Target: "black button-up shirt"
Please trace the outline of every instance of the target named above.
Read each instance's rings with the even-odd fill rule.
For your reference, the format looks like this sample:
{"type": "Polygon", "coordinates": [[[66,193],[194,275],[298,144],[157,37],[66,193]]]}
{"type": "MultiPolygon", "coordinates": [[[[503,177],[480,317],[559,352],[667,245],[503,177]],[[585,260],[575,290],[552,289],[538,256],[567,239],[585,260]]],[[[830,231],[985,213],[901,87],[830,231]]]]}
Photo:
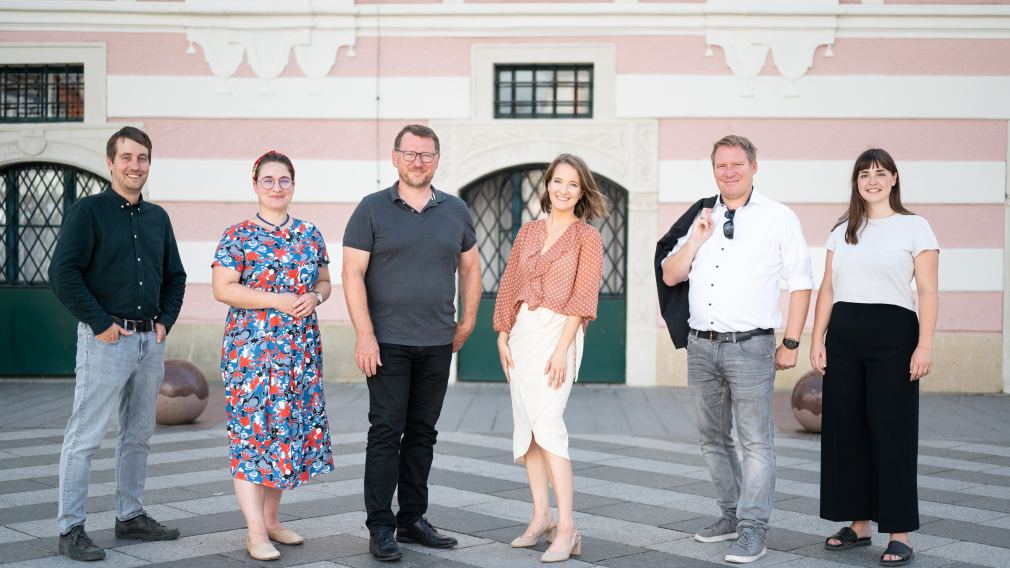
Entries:
{"type": "Polygon", "coordinates": [[[112,326],[112,316],[133,320],[155,319],[169,328],[175,323],[181,309],[185,289],[186,277],[169,217],[163,208],[142,200],[132,205],[124,198],[108,187],[103,193],[79,199],[65,215],[60,235],[49,269],[50,282],[55,294],[78,320],[90,326],[97,335],[112,326]]]}

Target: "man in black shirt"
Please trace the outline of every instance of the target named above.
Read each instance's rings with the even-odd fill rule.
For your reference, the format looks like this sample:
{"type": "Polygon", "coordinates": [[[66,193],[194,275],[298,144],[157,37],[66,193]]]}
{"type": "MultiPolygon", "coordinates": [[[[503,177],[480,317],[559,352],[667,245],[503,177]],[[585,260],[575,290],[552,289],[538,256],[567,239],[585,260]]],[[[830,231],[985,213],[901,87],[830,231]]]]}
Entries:
{"type": "Polygon", "coordinates": [[[60,554],[79,560],[101,560],[106,552],[94,544],[83,529],[92,457],[102,442],[113,409],[118,409],[118,433],[116,449],[116,537],[149,540],[177,539],[180,531],[163,526],[144,512],[141,499],[145,483],[149,441],[155,427],[156,398],[164,373],[165,339],[181,308],[186,278],[169,218],[164,209],[143,200],[141,192],[148,176],[152,145],[148,136],[138,128],[124,127],[109,139],[106,150],[112,185],[100,194],[79,199],[66,214],[48,274],[55,294],[78,320],[75,397],[62,448],[59,473],[60,491],[58,521],[60,554]]]}

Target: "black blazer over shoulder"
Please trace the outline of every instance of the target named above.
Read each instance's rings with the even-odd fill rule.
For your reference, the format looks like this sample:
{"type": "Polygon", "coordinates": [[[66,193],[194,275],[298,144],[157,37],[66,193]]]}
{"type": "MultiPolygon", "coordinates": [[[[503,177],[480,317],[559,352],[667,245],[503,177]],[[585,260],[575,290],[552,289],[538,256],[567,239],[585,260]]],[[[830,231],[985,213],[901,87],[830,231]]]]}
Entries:
{"type": "Polygon", "coordinates": [[[699,199],[674,223],[668,231],[657,243],[654,262],[660,310],[674,344],[677,349],[686,347],[689,328],[688,324],[689,312],[689,282],[686,280],[673,286],[667,286],[663,281],[663,262],[680,239],[684,237],[703,208],[713,208],[718,196],[699,199]]]}

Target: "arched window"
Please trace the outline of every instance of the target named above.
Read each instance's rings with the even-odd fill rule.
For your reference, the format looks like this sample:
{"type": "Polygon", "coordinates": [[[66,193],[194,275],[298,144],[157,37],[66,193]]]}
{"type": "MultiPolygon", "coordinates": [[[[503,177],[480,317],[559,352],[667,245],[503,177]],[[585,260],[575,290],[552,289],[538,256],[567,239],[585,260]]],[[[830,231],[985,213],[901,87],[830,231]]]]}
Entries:
{"type": "Polygon", "coordinates": [[[71,166],[49,163],[20,163],[0,169],[0,231],[3,241],[0,251],[0,287],[48,287],[48,268],[57,239],[64,214],[77,199],[99,192],[108,184],[105,180],[91,173],[71,166]]]}

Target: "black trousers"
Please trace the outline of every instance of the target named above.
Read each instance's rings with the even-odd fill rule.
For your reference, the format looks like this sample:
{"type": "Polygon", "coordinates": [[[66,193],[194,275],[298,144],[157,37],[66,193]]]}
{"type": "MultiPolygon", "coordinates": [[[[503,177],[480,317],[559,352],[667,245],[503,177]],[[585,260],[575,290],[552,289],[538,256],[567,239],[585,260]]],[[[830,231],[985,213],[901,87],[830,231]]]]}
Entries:
{"type": "Polygon", "coordinates": [[[833,521],[874,520],[880,533],[907,532],[919,529],[917,487],[917,463],[919,396],[918,381],[909,381],[909,363],[918,341],[918,321],[915,312],[894,305],[844,303],[834,303],[826,338],[827,370],[823,385],[820,517],[833,521]]]}
{"type": "Polygon", "coordinates": [[[452,353],[452,345],[426,347],[380,344],[381,366],[375,376],[366,379],[370,398],[369,422],[364,479],[364,495],[367,514],[366,524],[372,533],[380,527],[408,526],[424,515],[428,504],[427,483],[437,436],[435,427],[441,411],[446,391],[452,353]],[[398,494],[399,509],[395,517],[390,508],[394,491],[398,494]]]}

